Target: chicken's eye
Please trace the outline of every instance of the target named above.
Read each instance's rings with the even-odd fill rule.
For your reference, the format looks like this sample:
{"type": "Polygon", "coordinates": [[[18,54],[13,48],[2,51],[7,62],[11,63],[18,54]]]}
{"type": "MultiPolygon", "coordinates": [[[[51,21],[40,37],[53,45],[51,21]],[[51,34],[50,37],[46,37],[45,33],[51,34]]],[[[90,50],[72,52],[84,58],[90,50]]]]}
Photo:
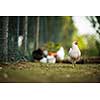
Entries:
{"type": "Polygon", "coordinates": [[[75,42],[76,45],[79,45],[77,44],[79,43],[75,42]]]}

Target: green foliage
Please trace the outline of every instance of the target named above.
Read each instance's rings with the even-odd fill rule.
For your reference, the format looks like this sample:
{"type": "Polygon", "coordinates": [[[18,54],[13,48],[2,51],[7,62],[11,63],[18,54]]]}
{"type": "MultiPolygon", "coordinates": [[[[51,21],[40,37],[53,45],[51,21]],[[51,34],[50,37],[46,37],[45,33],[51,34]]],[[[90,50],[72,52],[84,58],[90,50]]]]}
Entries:
{"type": "Polygon", "coordinates": [[[98,50],[96,45],[96,41],[93,42],[93,40],[90,41],[92,41],[90,45],[89,43],[89,46],[87,50],[88,51],[88,55],[91,56],[98,56],[98,50]]]}
{"type": "Polygon", "coordinates": [[[61,20],[62,24],[62,30],[60,35],[61,37],[61,42],[63,43],[64,47],[69,48],[70,48],[72,41],[72,37],[75,31],[76,33],[77,29],[75,27],[71,16],[65,16],[63,17],[62,18],[62,22],[61,20]]]}
{"type": "Polygon", "coordinates": [[[85,37],[87,41],[87,49],[86,49],[88,57],[89,56],[98,56],[98,50],[96,44],[96,36],[94,35],[89,35],[85,37]]]}
{"type": "Polygon", "coordinates": [[[96,32],[97,35],[98,33],[98,39],[94,42],[96,42],[96,46],[98,50],[98,54],[100,57],[100,16],[88,16],[87,18],[91,23],[96,32]]]}
{"type": "Polygon", "coordinates": [[[63,46],[67,48],[69,48],[71,44],[72,40],[72,37],[73,33],[77,31],[77,29],[75,27],[71,16],[47,16],[45,17],[40,17],[40,46],[47,42],[52,41],[58,43],[58,42],[62,43],[63,46]]]}
{"type": "Polygon", "coordinates": [[[48,42],[45,44],[44,45],[44,49],[45,47],[48,51],[52,52],[54,52],[58,51],[61,46],[61,44],[59,43],[55,43],[50,41],[48,42]]]}
{"type": "Polygon", "coordinates": [[[80,35],[74,34],[73,37],[73,42],[74,40],[78,41],[78,45],[81,50],[82,54],[82,56],[98,56],[99,55],[98,51],[99,53],[98,47],[97,49],[96,37],[95,35],[80,35]]]}
{"type": "Polygon", "coordinates": [[[98,54],[100,57],[100,42],[96,40],[96,46],[98,50],[98,54]]]}
{"type": "Polygon", "coordinates": [[[76,34],[73,34],[73,39],[71,40],[79,42],[78,43],[79,48],[82,50],[86,49],[87,47],[87,43],[85,37],[82,35],[80,36],[76,34]]]}

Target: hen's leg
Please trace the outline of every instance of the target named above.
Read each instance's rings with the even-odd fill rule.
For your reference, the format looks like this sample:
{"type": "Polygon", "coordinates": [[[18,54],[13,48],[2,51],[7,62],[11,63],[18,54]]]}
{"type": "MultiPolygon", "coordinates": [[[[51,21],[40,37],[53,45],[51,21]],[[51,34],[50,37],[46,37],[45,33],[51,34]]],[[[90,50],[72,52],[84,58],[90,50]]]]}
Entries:
{"type": "Polygon", "coordinates": [[[74,61],[72,61],[72,66],[74,69],[75,64],[74,66],[74,61]]]}

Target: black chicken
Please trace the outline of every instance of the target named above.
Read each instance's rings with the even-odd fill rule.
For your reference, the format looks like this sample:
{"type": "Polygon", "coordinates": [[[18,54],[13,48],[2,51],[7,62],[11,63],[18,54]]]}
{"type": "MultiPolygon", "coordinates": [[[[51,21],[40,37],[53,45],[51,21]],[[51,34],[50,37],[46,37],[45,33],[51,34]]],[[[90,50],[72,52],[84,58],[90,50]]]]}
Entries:
{"type": "Polygon", "coordinates": [[[33,61],[42,59],[44,56],[43,50],[39,48],[39,49],[33,51],[32,54],[33,61]]]}

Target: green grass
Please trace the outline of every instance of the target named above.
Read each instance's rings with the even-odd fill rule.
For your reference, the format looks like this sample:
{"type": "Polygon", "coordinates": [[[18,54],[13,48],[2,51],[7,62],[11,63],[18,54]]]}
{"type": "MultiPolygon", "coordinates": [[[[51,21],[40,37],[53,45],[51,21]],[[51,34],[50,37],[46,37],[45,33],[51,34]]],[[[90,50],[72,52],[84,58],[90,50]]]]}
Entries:
{"type": "Polygon", "coordinates": [[[100,64],[77,64],[73,69],[71,64],[64,64],[60,63],[54,64],[44,64],[40,63],[24,62],[20,62],[22,63],[12,64],[4,65],[0,65],[0,82],[48,82],[46,83],[51,82],[71,82],[69,83],[75,82],[73,83],[80,82],[100,82],[100,64]]]}

